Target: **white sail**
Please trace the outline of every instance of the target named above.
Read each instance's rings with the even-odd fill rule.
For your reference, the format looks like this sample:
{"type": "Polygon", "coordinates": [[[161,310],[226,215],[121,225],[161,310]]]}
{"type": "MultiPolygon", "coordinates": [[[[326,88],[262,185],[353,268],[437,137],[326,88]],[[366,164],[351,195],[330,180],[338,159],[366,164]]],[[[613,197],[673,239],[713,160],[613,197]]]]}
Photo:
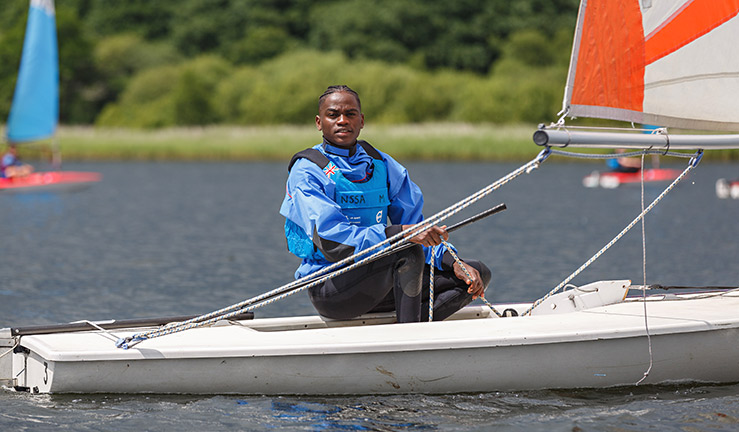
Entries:
{"type": "Polygon", "coordinates": [[[563,107],[573,117],[583,116],[689,129],[718,130],[739,130],[739,24],[739,0],[582,0],[563,107]]]}

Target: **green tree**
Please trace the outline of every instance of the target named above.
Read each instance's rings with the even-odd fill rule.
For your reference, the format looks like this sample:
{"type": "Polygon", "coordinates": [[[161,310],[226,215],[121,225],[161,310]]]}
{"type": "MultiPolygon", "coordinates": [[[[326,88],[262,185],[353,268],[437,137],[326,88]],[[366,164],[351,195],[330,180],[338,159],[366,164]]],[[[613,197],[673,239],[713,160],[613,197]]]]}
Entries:
{"type": "Polygon", "coordinates": [[[13,2],[8,10],[5,11],[4,19],[0,21],[3,25],[0,29],[0,118],[2,122],[5,122],[9,114],[11,105],[21,57],[22,47],[24,41],[27,13],[27,2],[24,2],[23,7],[19,7],[21,3],[13,2]],[[9,20],[9,16],[15,16],[15,20],[9,20]]]}
{"type": "Polygon", "coordinates": [[[193,124],[201,125],[221,120],[214,105],[216,85],[232,73],[231,65],[218,56],[202,56],[175,66],[167,65],[145,69],[135,75],[132,79],[118,102],[109,104],[103,111],[95,124],[103,126],[124,126],[142,128],[151,128],[193,124]]]}
{"type": "Polygon", "coordinates": [[[283,28],[277,27],[256,27],[247,31],[243,39],[233,44],[229,54],[229,59],[238,64],[255,64],[274,57],[286,51],[289,46],[296,43],[287,33],[283,28]]]}
{"type": "Polygon", "coordinates": [[[99,88],[101,99],[106,103],[117,100],[118,96],[125,88],[132,76],[141,71],[150,68],[170,64],[178,64],[182,59],[172,45],[161,42],[148,42],[136,34],[124,33],[104,38],[98,42],[94,50],[94,58],[95,64],[102,78],[99,88]]]}
{"type": "Polygon", "coordinates": [[[59,48],[60,110],[60,123],[88,124],[92,122],[102,106],[103,99],[97,90],[99,82],[99,75],[93,59],[93,43],[85,31],[75,9],[62,6],[56,8],[57,35],[59,48]]]}
{"type": "Polygon", "coordinates": [[[245,4],[234,0],[186,0],[181,2],[175,12],[172,22],[173,27],[172,40],[179,51],[188,56],[195,56],[207,53],[227,54],[231,44],[243,38],[248,10],[245,4]]]}
{"type": "Polygon", "coordinates": [[[182,2],[174,0],[130,0],[122,1],[100,0],[85,0],[85,7],[81,9],[88,11],[85,22],[91,31],[100,36],[108,36],[121,33],[132,33],[146,39],[161,39],[168,38],[171,34],[174,11],[179,8],[182,2]]]}

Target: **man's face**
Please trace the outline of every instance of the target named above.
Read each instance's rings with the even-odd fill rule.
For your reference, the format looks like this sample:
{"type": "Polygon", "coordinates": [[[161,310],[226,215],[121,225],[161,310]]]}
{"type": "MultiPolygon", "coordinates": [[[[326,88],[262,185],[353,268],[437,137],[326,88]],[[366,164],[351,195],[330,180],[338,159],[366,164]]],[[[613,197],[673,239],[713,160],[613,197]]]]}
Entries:
{"type": "Polygon", "coordinates": [[[331,94],[326,97],[319,108],[319,115],[316,116],[316,125],[326,139],[332,143],[340,147],[348,148],[354,145],[364,125],[364,117],[359,106],[357,99],[351,93],[343,92],[337,92],[331,94]]]}

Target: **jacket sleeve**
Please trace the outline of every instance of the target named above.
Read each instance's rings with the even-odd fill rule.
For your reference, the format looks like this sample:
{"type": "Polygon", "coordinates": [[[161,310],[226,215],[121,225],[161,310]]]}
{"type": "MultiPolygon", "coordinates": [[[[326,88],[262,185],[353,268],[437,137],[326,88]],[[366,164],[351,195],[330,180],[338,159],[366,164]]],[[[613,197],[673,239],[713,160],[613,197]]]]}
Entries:
{"type": "Polygon", "coordinates": [[[386,239],[385,225],[381,224],[364,227],[351,224],[334,201],[334,185],[316,165],[309,161],[301,159],[293,166],[287,181],[286,194],[280,213],[303,229],[328,261],[337,262],[386,239]]]}
{"type": "MultiPolygon", "coordinates": [[[[391,236],[401,231],[400,225],[407,224],[415,224],[424,220],[422,212],[424,201],[423,194],[420,188],[412,181],[406,168],[388,155],[381,153],[388,169],[388,175],[390,206],[388,214],[393,224],[387,229],[387,235],[391,236]]],[[[435,267],[441,270],[451,271],[454,261],[443,244],[436,249],[436,253],[433,253],[433,248],[424,246],[427,264],[434,263],[435,267]]],[[[455,252],[456,248],[449,243],[455,252]]]]}

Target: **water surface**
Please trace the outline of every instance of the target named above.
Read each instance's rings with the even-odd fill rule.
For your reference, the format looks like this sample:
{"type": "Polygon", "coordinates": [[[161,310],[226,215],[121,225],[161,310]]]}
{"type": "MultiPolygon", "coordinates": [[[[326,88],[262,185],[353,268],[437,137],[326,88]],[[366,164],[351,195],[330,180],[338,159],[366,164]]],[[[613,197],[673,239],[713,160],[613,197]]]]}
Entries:
{"type": "MultiPolygon", "coordinates": [[[[203,313],[229,305],[289,282],[298,261],[286,251],[279,206],[283,196],[286,171],[284,163],[98,163],[67,165],[67,169],[100,171],[105,179],[86,191],[70,194],[0,195],[0,230],[3,254],[0,264],[0,327],[46,324],[84,319],[132,318],[203,313]]],[[[288,397],[81,395],[45,396],[0,392],[0,428],[4,430],[272,430],[542,430],[737,430],[739,414],[739,386],[678,385],[635,387],[621,389],[449,395],[322,397],[288,397]]],[[[584,189],[579,180],[598,165],[547,162],[539,169],[516,180],[450,220],[450,224],[504,201],[509,209],[454,233],[451,240],[464,256],[484,260],[495,272],[487,297],[496,302],[532,301],[544,295],[600,249],[641,211],[639,186],[610,190],[584,189]]],[[[713,186],[718,177],[737,177],[738,166],[703,163],[646,217],[647,283],[667,285],[738,285],[739,200],[717,200],[713,186]]],[[[431,215],[515,169],[519,164],[471,163],[407,163],[413,178],[426,193],[425,214],[431,215]]],[[[604,279],[643,280],[641,224],[573,281],[576,285],[604,279]]],[[[257,311],[258,316],[283,316],[314,313],[304,292],[257,311]]],[[[661,192],[663,185],[648,185],[644,191],[647,204],[661,192]]]]}

